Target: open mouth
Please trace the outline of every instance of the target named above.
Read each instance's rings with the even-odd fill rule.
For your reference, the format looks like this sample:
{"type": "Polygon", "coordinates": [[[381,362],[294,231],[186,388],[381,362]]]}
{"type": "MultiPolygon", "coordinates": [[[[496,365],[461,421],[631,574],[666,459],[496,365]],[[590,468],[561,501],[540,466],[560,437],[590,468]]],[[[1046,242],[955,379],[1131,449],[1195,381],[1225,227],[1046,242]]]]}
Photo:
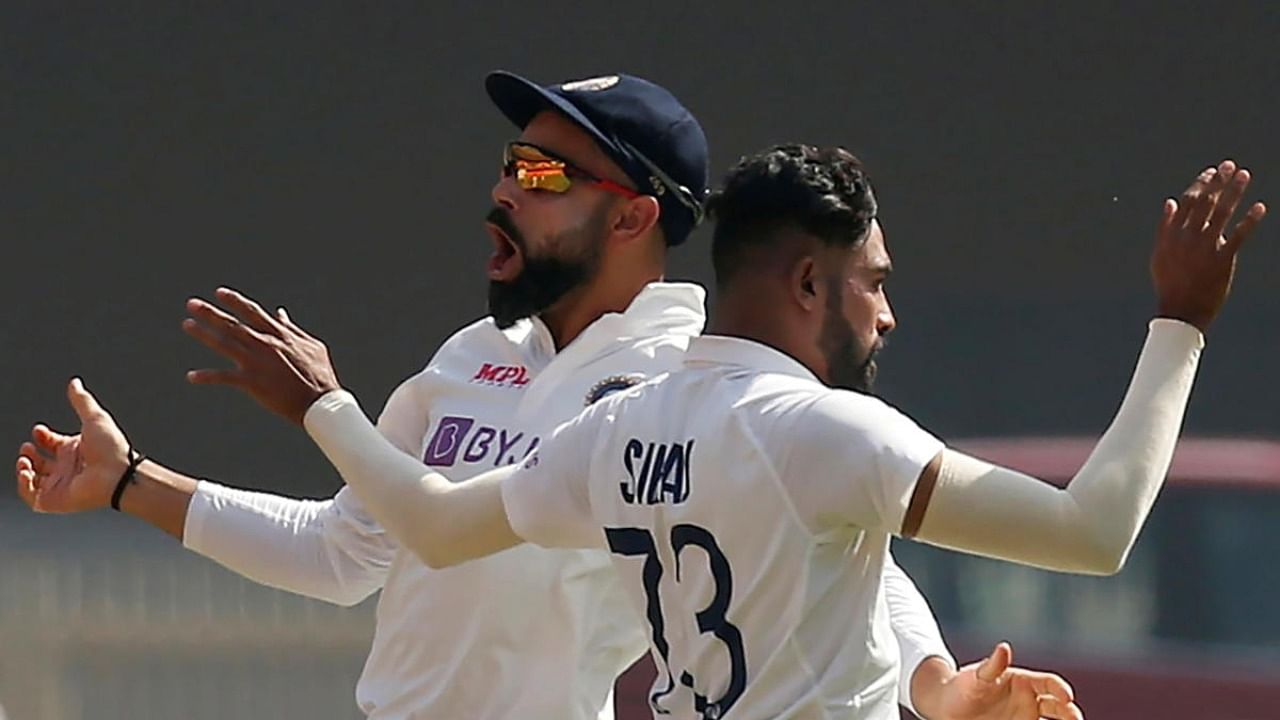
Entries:
{"type": "Polygon", "coordinates": [[[487,268],[487,273],[490,280],[501,282],[508,282],[515,279],[521,272],[523,265],[523,259],[518,247],[511,239],[504,230],[492,223],[485,223],[486,228],[494,242],[494,251],[490,258],[487,268]]]}

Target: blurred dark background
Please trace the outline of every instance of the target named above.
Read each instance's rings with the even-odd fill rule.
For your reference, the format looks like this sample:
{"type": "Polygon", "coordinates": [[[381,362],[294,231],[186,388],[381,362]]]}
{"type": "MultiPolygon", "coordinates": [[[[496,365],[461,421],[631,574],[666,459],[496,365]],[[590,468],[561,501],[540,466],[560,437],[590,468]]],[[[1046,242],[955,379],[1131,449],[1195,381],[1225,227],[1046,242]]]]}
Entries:
{"type": "MultiPolygon", "coordinates": [[[[492,246],[480,226],[504,141],[516,134],[482,92],[484,73],[502,67],[548,83],[625,70],[672,88],[701,120],[711,140],[716,178],[740,155],[783,140],[846,144],[869,163],[897,270],[890,287],[900,326],[881,364],[881,393],[943,437],[1100,433],[1118,403],[1154,306],[1146,265],[1160,204],[1207,165],[1230,156],[1256,172],[1254,199],[1273,196],[1280,173],[1280,3],[1131,2],[1102,5],[1039,2],[601,3],[345,3],[321,0],[309,3],[4,3],[0,8],[0,221],[6,273],[0,288],[1,435],[15,448],[36,419],[72,427],[62,388],[70,375],[82,374],[141,449],[178,468],[231,483],[315,497],[333,493],[340,481],[302,434],[229,390],[189,387],[182,372],[216,360],[179,330],[185,298],[227,283],[277,306],[329,342],[343,379],[374,413],[397,383],[421,367],[444,337],[484,311],[484,264],[492,246]]],[[[1244,253],[1233,298],[1211,335],[1186,427],[1196,435],[1280,436],[1275,369],[1280,358],[1280,219],[1271,219],[1244,253]]],[[[671,277],[710,281],[706,228],[672,256],[671,277]]],[[[24,542],[41,542],[79,521],[23,518],[24,542]]],[[[18,502],[4,492],[0,510],[18,502]]]]}
{"type": "MultiPolygon", "coordinates": [[[[1255,196],[1266,200],[1279,172],[1280,4],[1131,2],[1104,12],[1076,4],[1012,2],[777,5],[749,8],[735,3],[609,4],[323,3],[275,4],[124,3],[114,6],[7,3],[0,19],[0,124],[7,130],[0,184],[6,266],[0,334],[4,434],[15,446],[36,418],[68,426],[62,386],[72,374],[83,374],[141,448],[192,472],[303,494],[328,494],[337,480],[303,436],[229,391],[185,386],[182,371],[214,360],[179,330],[183,299],[226,283],[292,310],[294,317],[331,344],[344,380],[374,413],[396,383],[420,367],[449,332],[484,312],[483,265],[492,247],[480,228],[503,141],[515,134],[481,90],[486,71],[506,67],[547,82],[625,69],[671,87],[701,119],[711,140],[716,178],[740,155],[783,140],[845,144],[863,157],[874,174],[898,271],[890,288],[901,327],[882,363],[882,393],[943,436],[1101,431],[1118,401],[1153,305],[1146,263],[1162,197],[1179,192],[1201,167],[1231,156],[1256,171],[1255,196]]],[[[1244,257],[1233,299],[1213,333],[1187,425],[1193,433],[1280,433],[1273,369],[1280,358],[1280,235],[1265,225],[1244,257]]],[[[706,228],[672,257],[671,277],[710,280],[706,228]]]]}

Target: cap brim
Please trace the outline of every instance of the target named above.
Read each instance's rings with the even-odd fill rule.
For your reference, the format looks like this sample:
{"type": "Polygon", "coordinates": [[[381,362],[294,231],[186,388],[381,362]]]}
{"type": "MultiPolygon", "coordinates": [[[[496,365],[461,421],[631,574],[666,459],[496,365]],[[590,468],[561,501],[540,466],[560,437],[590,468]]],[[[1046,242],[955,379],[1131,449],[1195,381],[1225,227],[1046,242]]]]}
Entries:
{"type": "Polygon", "coordinates": [[[598,144],[612,155],[625,157],[629,155],[604,133],[570,102],[533,82],[507,71],[493,71],[485,78],[485,87],[488,95],[501,112],[521,131],[540,111],[553,110],[565,116],[594,138],[598,144]]]}

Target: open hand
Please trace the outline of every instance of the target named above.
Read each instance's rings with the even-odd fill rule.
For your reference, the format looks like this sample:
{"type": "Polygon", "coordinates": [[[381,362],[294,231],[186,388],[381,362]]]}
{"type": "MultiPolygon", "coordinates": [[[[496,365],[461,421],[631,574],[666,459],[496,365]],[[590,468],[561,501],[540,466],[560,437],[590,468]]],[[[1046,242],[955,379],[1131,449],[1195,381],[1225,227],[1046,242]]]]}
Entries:
{"type": "Polygon", "coordinates": [[[1165,201],[1151,263],[1151,271],[1158,299],[1158,315],[1186,321],[1204,332],[1216,317],[1229,293],[1236,265],[1237,253],[1266,214],[1266,207],[1261,203],[1254,203],[1228,235],[1224,234],[1251,180],[1250,172],[1227,159],[1217,166],[1205,169],[1177,200],[1171,198],[1165,201]]]}
{"type": "Polygon", "coordinates": [[[946,682],[935,712],[930,715],[930,720],[1038,720],[1043,717],[1052,720],[1084,720],[1083,712],[1075,703],[1073,689],[1063,678],[1055,674],[1012,667],[1012,647],[1003,641],[997,645],[990,656],[980,662],[965,666],[946,682]]]}
{"type": "Polygon", "coordinates": [[[69,383],[67,391],[68,398],[81,423],[81,433],[66,436],[38,423],[32,429],[31,440],[21,445],[16,465],[17,492],[27,505],[37,512],[69,513],[105,507],[109,504],[112,492],[128,464],[129,443],[114,420],[77,378],[69,383]]]}
{"type": "Polygon", "coordinates": [[[300,425],[308,408],[323,394],[340,386],[325,344],[296,325],[282,308],[274,315],[268,314],[257,302],[229,288],[218,288],[214,297],[231,312],[196,297],[187,301],[186,309],[191,316],[182,322],[184,331],[235,364],[233,369],[203,369],[188,371],[187,378],[191,383],[229,385],[243,390],[268,409],[300,425]]]}

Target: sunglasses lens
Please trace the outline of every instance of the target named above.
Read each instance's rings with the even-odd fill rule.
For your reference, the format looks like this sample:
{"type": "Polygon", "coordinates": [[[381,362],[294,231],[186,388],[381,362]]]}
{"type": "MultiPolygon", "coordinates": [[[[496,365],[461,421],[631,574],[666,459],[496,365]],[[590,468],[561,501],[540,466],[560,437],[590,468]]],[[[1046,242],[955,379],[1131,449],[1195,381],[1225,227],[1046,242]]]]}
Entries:
{"type": "Polygon", "coordinates": [[[505,157],[505,174],[514,176],[521,188],[527,190],[540,190],[561,193],[568,191],[572,183],[567,174],[567,167],[564,162],[547,156],[536,147],[514,143],[507,146],[505,157]]]}
{"type": "Polygon", "coordinates": [[[543,190],[560,193],[566,192],[571,187],[571,182],[565,173],[562,164],[558,167],[539,164],[526,164],[522,161],[517,161],[515,175],[518,184],[525,190],[543,190]]]}

